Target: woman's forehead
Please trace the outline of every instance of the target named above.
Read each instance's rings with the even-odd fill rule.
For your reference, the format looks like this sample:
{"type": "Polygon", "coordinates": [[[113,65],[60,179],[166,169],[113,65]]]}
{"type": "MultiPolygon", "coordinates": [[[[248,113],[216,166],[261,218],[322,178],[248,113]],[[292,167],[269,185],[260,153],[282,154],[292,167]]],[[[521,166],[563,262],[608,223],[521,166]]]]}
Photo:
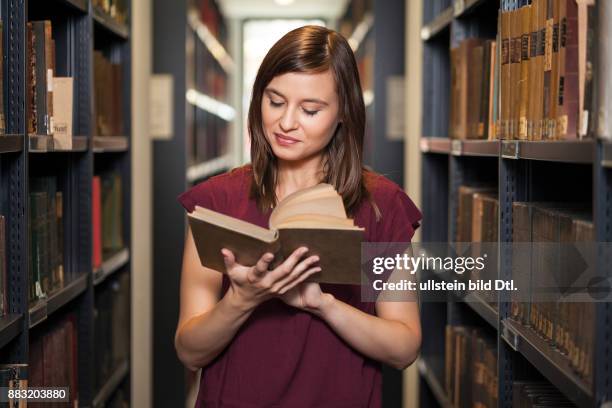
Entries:
{"type": "Polygon", "coordinates": [[[327,102],[336,96],[335,90],[336,86],[334,77],[330,70],[318,73],[287,73],[274,77],[266,87],[266,91],[275,93],[283,97],[293,99],[320,99],[327,102]]]}

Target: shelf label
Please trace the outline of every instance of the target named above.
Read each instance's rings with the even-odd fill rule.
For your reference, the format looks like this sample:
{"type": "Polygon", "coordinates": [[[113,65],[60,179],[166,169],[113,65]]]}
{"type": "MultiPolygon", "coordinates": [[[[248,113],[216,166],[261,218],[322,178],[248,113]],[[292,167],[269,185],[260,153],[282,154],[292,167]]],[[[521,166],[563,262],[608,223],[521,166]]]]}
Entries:
{"type": "Polygon", "coordinates": [[[502,332],[502,336],[504,339],[510,346],[514,351],[518,351],[520,335],[519,337],[518,333],[505,321],[501,323],[503,327],[502,332]]]}
{"type": "Polygon", "coordinates": [[[518,141],[502,141],[502,158],[518,159],[519,153],[519,145],[518,141]]]}
{"type": "Polygon", "coordinates": [[[150,102],[149,106],[150,128],[150,133],[152,138],[158,140],[168,140],[172,138],[173,132],[173,109],[174,105],[173,86],[173,76],[169,74],[157,74],[150,77],[150,102]]]}
{"type": "Polygon", "coordinates": [[[464,12],[465,8],[465,0],[455,0],[453,5],[454,13],[454,17],[458,17],[459,16],[464,12]]]}
{"type": "Polygon", "coordinates": [[[456,156],[460,156],[462,153],[462,147],[463,145],[461,140],[452,140],[451,143],[451,154],[456,156]]]}
{"type": "Polygon", "coordinates": [[[420,34],[421,34],[421,39],[424,40],[428,40],[431,34],[431,31],[429,26],[424,26],[426,27],[422,27],[420,34]]]}

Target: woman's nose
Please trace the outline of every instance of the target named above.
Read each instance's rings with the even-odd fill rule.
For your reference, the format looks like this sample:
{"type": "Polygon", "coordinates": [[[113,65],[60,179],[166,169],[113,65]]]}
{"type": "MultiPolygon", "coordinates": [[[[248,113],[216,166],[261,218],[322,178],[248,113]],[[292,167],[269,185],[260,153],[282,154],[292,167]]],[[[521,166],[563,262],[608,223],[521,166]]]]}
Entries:
{"type": "Polygon", "coordinates": [[[284,112],[281,118],[280,123],[281,130],[286,131],[292,130],[296,128],[297,126],[295,115],[295,109],[293,108],[287,107],[287,108],[284,112]]]}

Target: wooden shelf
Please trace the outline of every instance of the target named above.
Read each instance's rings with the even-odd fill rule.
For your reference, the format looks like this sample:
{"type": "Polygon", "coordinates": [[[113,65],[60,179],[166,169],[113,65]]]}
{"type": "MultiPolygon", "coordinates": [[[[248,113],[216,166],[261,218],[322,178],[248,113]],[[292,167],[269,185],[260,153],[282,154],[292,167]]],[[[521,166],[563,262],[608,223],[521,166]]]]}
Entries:
{"type": "Polygon", "coordinates": [[[7,344],[21,333],[22,329],[23,315],[21,314],[8,314],[0,318],[0,348],[4,347],[7,344]]]}
{"type": "Polygon", "coordinates": [[[18,135],[6,134],[4,135],[0,135],[0,153],[4,153],[19,152],[23,150],[24,139],[24,135],[18,135]]]}
{"type": "Polygon", "coordinates": [[[451,147],[451,140],[446,137],[421,137],[419,144],[421,152],[426,153],[439,153],[446,154],[450,153],[451,147]]]}
{"type": "Polygon", "coordinates": [[[593,163],[595,155],[595,144],[593,140],[559,141],[531,141],[509,140],[503,140],[501,147],[501,154],[503,158],[510,159],[521,159],[571,163],[593,163]]]}
{"type": "Polygon", "coordinates": [[[127,360],[124,360],[115,370],[102,387],[97,393],[93,401],[93,408],[103,407],[109,398],[121,383],[127,375],[129,371],[129,365],[127,360]]]}
{"type": "Polygon", "coordinates": [[[446,408],[453,408],[453,406],[449,400],[447,396],[443,386],[438,380],[435,374],[428,366],[425,360],[421,357],[417,362],[417,366],[420,374],[425,380],[436,399],[441,407],[446,408]]]}
{"type": "Polygon", "coordinates": [[[522,355],[532,364],[556,387],[568,398],[579,406],[596,406],[592,393],[582,379],[581,379],[572,371],[568,359],[552,348],[544,339],[540,337],[532,330],[523,326],[520,324],[509,319],[502,320],[502,331],[501,336],[510,346],[513,349],[522,355]]]}
{"type": "Polygon", "coordinates": [[[130,253],[128,248],[124,248],[103,262],[100,268],[96,269],[94,272],[93,281],[94,279],[94,286],[101,283],[108,277],[116,272],[122,267],[128,263],[130,258],[130,253]]]}
{"type": "Polygon", "coordinates": [[[424,41],[430,40],[445,29],[449,28],[453,18],[454,14],[454,7],[452,6],[447,8],[443,11],[430,22],[426,24],[422,27],[420,32],[421,38],[424,41]]]}
{"type": "Polygon", "coordinates": [[[87,283],[88,274],[83,273],[77,278],[65,285],[64,287],[53,292],[45,299],[40,300],[29,308],[29,327],[31,328],[37,325],[46,319],[50,315],[85,291],[87,283]]]}
{"type": "Polygon", "coordinates": [[[34,153],[66,152],[85,152],[88,148],[88,139],[84,136],[73,136],[72,144],[72,148],[68,149],[63,149],[56,146],[52,135],[28,135],[29,152],[34,153]]]}
{"type": "Polygon", "coordinates": [[[125,136],[93,136],[93,153],[119,152],[124,152],[128,150],[128,138],[125,136]]]}
{"type": "Polygon", "coordinates": [[[104,29],[108,32],[116,36],[121,39],[126,40],[129,38],[129,29],[127,25],[120,23],[99,7],[95,6],[91,8],[93,8],[93,18],[95,23],[100,27],[104,29]]]}

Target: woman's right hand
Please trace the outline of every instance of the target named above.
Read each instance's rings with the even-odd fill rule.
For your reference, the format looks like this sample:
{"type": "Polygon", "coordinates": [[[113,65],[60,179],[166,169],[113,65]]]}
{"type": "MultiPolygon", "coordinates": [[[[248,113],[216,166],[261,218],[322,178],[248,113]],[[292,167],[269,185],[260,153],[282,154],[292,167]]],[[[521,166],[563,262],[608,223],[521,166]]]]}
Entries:
{"type": "Polygon", "coordinates": [[[236,263],[234,254],[229,250],[224,248],[221,252],[224,258],[227,274],[230,280],[230,286],[226,296],[230,296],[240,308],[251,309],[264,301],[282,294],[315,273],[322,269],[314,264],[319,260],[318,256],[311,256],[302,260],[301,259],[309,250],[305,247],[299,247],[288,258],[274,269],[270,270],[268,268],[275,256],[270,253],[265,253],[254,266],[246,266],[236,263]]]}

